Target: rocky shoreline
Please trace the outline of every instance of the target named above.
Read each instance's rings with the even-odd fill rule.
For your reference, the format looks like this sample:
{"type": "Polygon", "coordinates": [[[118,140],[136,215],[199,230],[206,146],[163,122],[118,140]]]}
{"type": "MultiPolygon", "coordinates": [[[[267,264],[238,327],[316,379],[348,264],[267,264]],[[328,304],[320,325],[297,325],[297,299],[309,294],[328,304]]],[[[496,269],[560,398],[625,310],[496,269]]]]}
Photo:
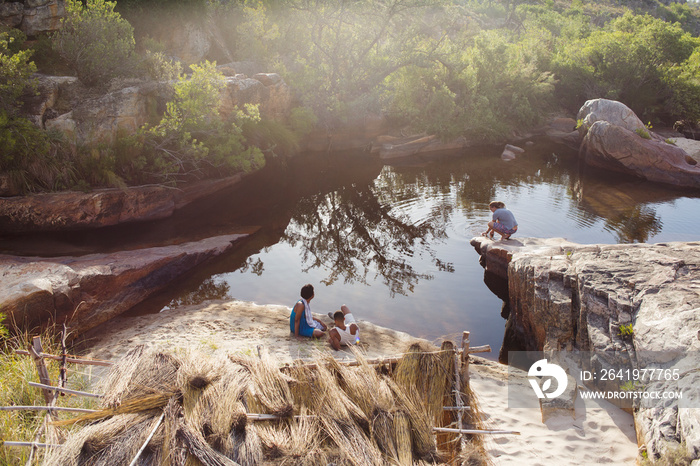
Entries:
{"type": "Polygon", "coordinates": [[[247,235],[225,235],[177,245],[141,249],[105,254],[92,254],[76,257],[61,257],[47,258],[0,255],[0,275],[2,282],[0,289],[0,306],[5,316],[5,324],[25,329],[55,324],[67,323],[73,336],[77,336],[125,312],[201,264],[228,251],[234,243],[247,235]]]}
{"type": "MultiPolygon", "coordinates": [[[[696,368],[681,372],[678,387],[697,387],[700,379],[697,369],[697,355],[700,348],[700,243],[625,244],[611,245],[580,245],[558,238],[550,239],[522,238],[496,242],[479,236],[470,241],[480,255],[486,271],[508,279],[510,315],[506,327],[507,338],[518,340],[523,350],[541,351],[545,354],[566,350],[611,354],[619,360],[606,363],[619,363],[625,357],[633,368],[638,356],[651,352],[664,355],[668,368],[694,354],[696,368]],[[621,332],[621,326],[628,326],[629,332],[621,332]]],[[[667,403],[663,406],[635,407],[635,418],[639,442],[645,444],[651,458],[663,454],[675,445],[683,445],[694,459],[700,457],[700,436],[697,431],[700,415],[686,404],[667,403]]],[[[596,382],[597,386],[605,388],[603,382],[596,382]]]]}

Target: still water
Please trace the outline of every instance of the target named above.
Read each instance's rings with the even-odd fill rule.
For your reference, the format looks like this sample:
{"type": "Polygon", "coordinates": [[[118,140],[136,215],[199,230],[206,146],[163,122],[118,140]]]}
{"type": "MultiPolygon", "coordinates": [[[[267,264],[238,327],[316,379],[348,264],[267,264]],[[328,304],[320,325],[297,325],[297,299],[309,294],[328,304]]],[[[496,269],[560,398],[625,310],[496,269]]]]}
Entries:
{"type": "Polygon", "coordinates": [[[486,286],[484,272],[468,240],[482,232],[490,217],[488,202],[501,199],[517,216],[520,237],[560,237],[583,243],[657,242],[698,240],[699,195],[580,167],[571,150],[541,142],[529,148],[517,161],[501,162],[498,149],[474,149],[444,157],[406,161],[398,165],[384,165],[362,154],[339,154],[297,158],[285,167],[279,167],[210,202],[211,213],[198,213],[221,224],[258,225],[262,228],[237,251],[190,280],[177,296],[167,292],[154,307],[162,309],[212,296],[293,306],[302,285],[311,282],[317,290],[311,309],[324,314],[347,304],[357,317],[432,340],[461,337],[462,330],[471,330],[472,345],[491,344],[494,359],[502,343],[505,321],[500,314],[502,301],[486,286]]]}
{"type": "Polygon", "coordinates": [[[502,162],[498,148],[471,149],[446,156],[411,160],[387,166],[365,153],[301,156],[286,162],[272,163],[266,170],[249,177],[234,189],[184,209],[168,220],[77,234],[52,235],[50,243],[38,237],[22,237],[26,244],[59,246],[67,253],[105,251],[171,243],[236,232],[254,232],[233,251],[135,309],[132,314],[154,312],[211,298],[232,298],[266,304],[294,305],[302,285],[312,282],[317,292],[311,308],[322,315],[346,303],[358,318],[436,341],[444,337],[459,339],[463,330],[470,330],[472,345],[490,344],[496,359],[503,337],[505,321],[500,314],[502,302],[486,285],[484,272],[468,240],[482,232],[490,217],[488,202],[501,199],[513,211],[519,223],[518,237],[560,237],[582,243],[660,242],[698,240],[700,193],[685,191],[580,167],[574,153],[562,147],[539,141],[515,161],[502,162]]]}

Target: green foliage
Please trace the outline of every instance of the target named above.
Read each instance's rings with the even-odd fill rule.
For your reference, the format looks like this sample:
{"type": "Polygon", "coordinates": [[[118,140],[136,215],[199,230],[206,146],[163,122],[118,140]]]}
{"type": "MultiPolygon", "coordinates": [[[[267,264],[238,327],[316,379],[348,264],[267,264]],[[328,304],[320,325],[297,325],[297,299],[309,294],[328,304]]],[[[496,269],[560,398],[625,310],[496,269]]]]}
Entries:
{"type": "Polygon", "coordinates": [[[73,183],[74,173],[72,166],[60,154],[59,150],[61,143],[59,135],[41,130],[27,119],[10,115],[6,112],[0,111],[0,161],[0,172],[8,176],[12,185],[21,193],[42,190],[55,190],[68,189],[73,183]]]}
{"type": "Polygon", "coordinates": [[[644,139],[651,139],[651,137],[648,131],[644,129],[640,128],[639,128],[634,131],[638,134],[638,135],[644,139]]]}
{"type": "Polygon", "coordinates": [[[4,313],[0,312],[0,341],[5,341],[9,336],[9,331],[5,325],[3,323],[6,319],[7,316],[4,313]]]}
{"type": "Polygon", "coordinates": [[[623,337],[630,337],[634,335],[634,331],[633,326],[630,322],[630,324],[621,324],[619,327],[619,335],[623,337]]]}
{"type": "MultiPolygon", "coordinates": [[[[700,44],[697,39],[682,30],[678,24],[670,24],[647,15],[640,16],[628,13],[613,21],[605,28],[594,31],[587,37],[567,43],[562,43],[553,61],[553,70],[559,78],[557,93],[563,104],[572,110],[576,109],[587,99],[601,97],[622,101],[641,117],[654,115],[658,116],[659,112],[676,113],[678,109],[670,108],[666,102],[673,94],[673,86],[668,72],[686,61],[700,44]]],[[[681,74],[678,69],[676,78],[681,74]]]]}
{"type": "Polygon", "coordinates": [[[264,165],[264,157],[260,149],[246,142],[244,127],[253,126],[261,122],[257,106],[246,105],[244,110],[235,109],[227,120],[220,118],[219,111],[221,95],[225,82],[223,75],[217,71],[215,63],[206,62],[201,65],[191,65],[191,77],[180,76],[174,87],[176,97],[167,104],[166,113],[157,125],[144,127],[138,136],[127,141],[127,147],[117,152],[120,165],[130,179],[137,173],[144,174],[159,182],[174,183],[181,179],[206,177],[241,171],[248,171],[264,165]]]}
{"type": "Polygon", "coordinates": [[[21,44],[26,38],[19,30],[0,31],[0,112],[14,113],[17,104],[17,100],[31,83],[30,77],[32,73],[36,71],[36,66],[29,60],[32,54],[32,50],[20,50],[21,44]]]}
{"type": "Polygon", "coordinates": [[[289,124],[293,132],[300,137],[306,136],[313,130],[317,123],[318,119],[311,108],[303,107],[296,107],[291,110],[289,120],[289,124]]]}
{"type": "Polygon", "coordinates": [[[180,76],[182,69],[180,62],[169,59],[163,52],[153,52],[149,50],[146,50],[143,60],[144,71],[147,77],[153,80],[160,81],[171,81],[176,79],[180,76]]]}
{"type": "Polygon", "coordinates": [[[54,37],[54,47],[75,72],[80,80],[87,86],[105,85],[110,79],[119,76],[133,75],[135,71],[134,53],[135,45],[132,26],[114,10],[115,3],[104,0],[86,0],[85,5],[79,0],[66,0],[66,15],[62,22],[62,27],[54,37]]]}
{"type": "Polygon", "coordinates": [[[393,95],[392,112],[401,115],[416,130],[422,128],[429,133],[435,133],[447,139],[463,134],[475,141],[494,141],[513,131],[524,130],[536,124],[552,103],[553,80],[551,75],[538,69],[536,56],[526,54],[520,44],[510,43],[505,35],[497,31],[487,31],[479,34],[473,39],[472,46],[466,49],[459,44],[445,42],[445,54],[430,67],[406,67],[393,74],[387,87],[393,95]]]}

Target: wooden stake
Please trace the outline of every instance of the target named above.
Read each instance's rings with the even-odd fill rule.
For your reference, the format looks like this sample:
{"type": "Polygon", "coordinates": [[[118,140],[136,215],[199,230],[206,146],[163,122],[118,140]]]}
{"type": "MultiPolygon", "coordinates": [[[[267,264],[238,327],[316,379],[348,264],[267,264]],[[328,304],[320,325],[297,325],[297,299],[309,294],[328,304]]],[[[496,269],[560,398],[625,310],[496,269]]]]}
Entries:
{"type": "Polygon", "coordinates": [[[469,364],[470,342],[469,343],[470,331],[464,331],[462,338],[462,353],[461,382],[462,389],[465,393],[468,391],[469,383],[469,364]]]}
{"type": "MultiPolygon", "coordinates": [[[[40,382],[45,385],[52,385],[48,371],[41,355],[43,352],[40,336],[33,337],[33,345],[28,348],[34,360],[39,376],[40,382]]],[[[54,392],[44,389],[43,390],[43,394],[47,405],[50,405],[54,398],[54,392]]]]}
{"type": "Polygon", "coordinates": [[[67,368],[66,364],[67,360],[67,349],[66,344],[67,328],[64,322],[63,326],[63,330],[61,336],[62,353],[61,358],[61,366],[59,376],[59,381],[58,386],[64,389],[67,383],[67,368]]]}

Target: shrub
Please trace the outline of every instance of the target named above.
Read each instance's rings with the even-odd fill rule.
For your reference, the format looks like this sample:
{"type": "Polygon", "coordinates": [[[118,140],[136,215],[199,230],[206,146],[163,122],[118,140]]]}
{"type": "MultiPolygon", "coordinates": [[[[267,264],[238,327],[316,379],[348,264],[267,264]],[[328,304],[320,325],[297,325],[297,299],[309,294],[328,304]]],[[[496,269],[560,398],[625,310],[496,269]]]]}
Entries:
{"type": "Polygon", "coordinates": [[[20,50],[21,43],[25,40],[24,34],[17,30],[0,32],[0,110],[9,113],[14,113],[18,99],[22,94],[27,86],[31,84],[30,75],[36,71],[36,67],[33,63],[29,61],[32,53],[30,50],[20,50]]]}
{"type": "Polygon", "coordinates": [[[166,113],[159,123],[152,127],[145,126],[133,143],[137,155],[128,155],[132,168],[147,173],[158,181],[172,184],[182,179],[193,178],[214,177],[237,171],[248,171],[264,165],[264,158],[260,149],[247,143],[244,128],[261,122],[257,106],[246,105],[244,110],[236,109],[228,122],[219,117],[220,96],[225,84],[224,76],[217,70],[215,63],[206,63],[191,66],[192,73],[190,77],[180,76],[174,87],[176,97],[167,104],[166,113]]]}
{"type": "Polygon", "coordinates": [[[85,6],[80,0],[66,0],[66,16],[62,21],[62,27],[54,37],[54,47],[67,62],[86,86],[105,84],[114,77],[134,74],[134,56],[135,44],[132,26],[114,10],[116,3],[103,0],[86,0],[85,6]]]}
{"type": "Polygon", "coordinates": [[[143,65],[146,76],[157,81],[170,81],[178,78],[182,71],[182,67],[180,62],[170,59],[162,52],[154,52],[147,50],[143,59],[143,65]]]}
{"type": "Polygon", "coordinates": [[[634,131],[642,138],[645,139],[651,139],[651,137],[648,131],[644,129],[640,128],[639,128],[634,131]]]}

